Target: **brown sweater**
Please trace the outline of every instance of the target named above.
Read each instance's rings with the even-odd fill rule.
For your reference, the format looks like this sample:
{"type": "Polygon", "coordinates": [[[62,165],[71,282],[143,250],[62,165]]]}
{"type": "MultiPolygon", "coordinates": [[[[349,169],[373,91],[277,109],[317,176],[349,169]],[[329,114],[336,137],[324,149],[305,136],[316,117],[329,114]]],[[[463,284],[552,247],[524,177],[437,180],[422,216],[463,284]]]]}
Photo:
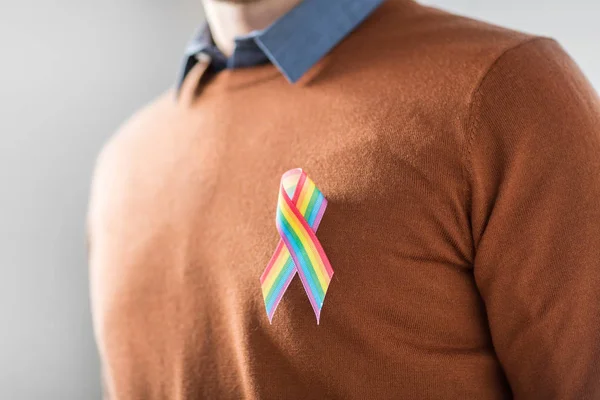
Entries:
{"type": "Polygon", "coordinates": [[[408,0],[390,0],[377,11],[294,86],[272,65],[225,71],[199,86],[202,63],[188,76],[179,102],[171,90],[131,118],[106,146],[98,160],[89,212],[91,286],[95,326],[108,395],[112,399],[573,399],[600,399],[600,100],[565,50],[554,39],[528,35],[436,10],[408,0]],[[278,185],[282,172],[302,167],[329,201],[317,234],[334,271],[318,325],[299,278],[294,278],[269,325],[259,280],[280,238],[275,225],[278,185]]]}

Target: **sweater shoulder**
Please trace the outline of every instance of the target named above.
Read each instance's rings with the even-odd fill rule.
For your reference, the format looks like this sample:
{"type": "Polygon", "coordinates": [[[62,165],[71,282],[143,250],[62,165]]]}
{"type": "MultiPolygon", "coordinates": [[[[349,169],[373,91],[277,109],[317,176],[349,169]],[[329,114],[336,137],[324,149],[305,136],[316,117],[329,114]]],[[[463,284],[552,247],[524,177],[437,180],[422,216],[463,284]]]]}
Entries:
{"type": "Polygon", "coordinates": [[[177,111],[174,90],[169,89],[138,109],[111,134],[97,155],[92,180],[89,214],[88,218],[92,218],[100,206],[109,202],[110,193],[130,193],[135,186],[141,184],[139,177],[145,175],[139,173],[146,169],[150,159],[161,154],[161,148],[168,145],[169,139],[170,127],[177,119],[177,111]]]}
{"type": "Polygon", "coordinates": [[[98,160],[100,163],[105,158],[115,156],[119,153],[137,147],[142,141],[146,141],[156,128],[163,125],[168,125],[169,121],[174,119],[177,111],[175,92],[173,89],[168,89],[133,112],[111,135],[108,139],[99,155],[98,160]]]}
{"type": "Polygon", "coordinates": [[[107,169],[111,166],[123,167],[122,163],[134,163],[137,159],[136,154],[141,154],[143,150],[152,144],[153,140],[152,136],[165,131],[160,127],[167,127],[176,120],[177,110],[174,89],[168,89],[133,112],[108,138],[98,155],[96,161],[96,169],[107,169]]]}
{"type": "Polygon", "coordinates": [[[506,52],[527,42],[546,37],[501,26],[450,12],[434,7],[423,5],[411,0],[388,0],[357,30],[357,34],[351,39],[352,45],[339,46],[348,50],[349,57],[355,57],[357,53],[361,53],[361,59],[371,60],[373,74],[385,75],[401,84],[408,79],[419,83],[424,90],[448,89],[443,91],[457,99],[464,100],[468,97],[499,58],[506,52]]]}
{"type": "Polygon", "coordinates": [[[387,0],[373,15],[367,22],[364,31],[366,36],[372,36],[368,40],[374,41],[384,37],[388,40],[377,40],[381,47],[388,51],[394,48],[406,48],[412,45],[418,47],[423,54],[437,53],[441,57],[450,57],[459,60],[467,58],[474,62],[479,61],[484,64],[493,60],[506,50],[539,36],[531,33],[502,26],[489,22],[447,11],[436,7],[423,5],[412,0],[387,0]]]}
{"type": "Polygon", "coordinates": [[[508,91],[511,87],[511,72],[517,74],[535,74],[536,65],[545,63],[547,57],[565,59],[561,52],[548,48],[548,43],[556,43],[554,39],[508,28],[420,4],[411,0],[389,0],[376,10],[334,54],[329,76],[333,79],[339,79],[346,93],[354,89],[367,106],[388,108],[390,117],[385,121],[391,126],[390,135],[396,136],[404,130],[422,131],[424,122],[438,139],[452,142],[455,154],[463,155],[467,146],[473,99],[490,72],[504,82],[508,91]],[[510,64],[513,57],[531,61],[530,67],[526,62],[510,64]],[[499,66],[505,73],[496,73],[499,66]]]}
{"type": "MultiPolygon", "coordinates": [[[[506,50],[498,57],[474,90],[470,108],[468,153],[473,153],[477,147],[500,146],[505,157],[512,157],[529,147],[529,153],[539,155],[541,151],[558,153],[552,159],[553,164],[569,147],[578,146],[583,148],[592,144],[598,148],[598,127],[600,123],[600,99],[590,82],[573,59],[556,39],[544,37],[537,37],[506,50]]],[[[572,158],[583,151],[566,152],[572,158]]]]}

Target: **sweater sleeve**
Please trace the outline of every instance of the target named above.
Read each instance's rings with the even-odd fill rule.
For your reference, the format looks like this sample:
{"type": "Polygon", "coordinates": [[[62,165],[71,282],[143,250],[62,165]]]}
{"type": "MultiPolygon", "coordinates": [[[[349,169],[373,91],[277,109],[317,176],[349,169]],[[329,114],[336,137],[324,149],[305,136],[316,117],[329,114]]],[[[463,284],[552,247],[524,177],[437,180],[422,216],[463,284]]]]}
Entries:
{"type": "Polygon", "coordinates": [[[600,399],[600,99],[577,66],[560,44],[552,38],[535,37],[507,51],[493,64],[473,95],[469,125],[466,158],[474,252],[473,261],[474,277],[485,306],[494,348],[516,399],[600,399]]]}

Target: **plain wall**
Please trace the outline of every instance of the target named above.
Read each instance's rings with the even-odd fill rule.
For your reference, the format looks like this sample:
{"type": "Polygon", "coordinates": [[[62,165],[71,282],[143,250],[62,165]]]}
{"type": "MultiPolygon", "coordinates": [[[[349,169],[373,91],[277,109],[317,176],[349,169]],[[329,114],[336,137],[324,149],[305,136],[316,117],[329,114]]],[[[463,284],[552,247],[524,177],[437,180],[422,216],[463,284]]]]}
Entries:
{"type": "Polygon", "coordinates": [[[0,400],[93,400],[101,398],[98,359],[91,326],[84,218],[87,206],[89,184],[95,158],[103,142],[136,108],[156,95],[175,79],[184,45],[193,30],[202,20],[200,0],[46,0],[16,1],[0,0],[0,269],[0,400]]]}
{"type": "MultiPolygon", "coordinates": [[[[137,107],[150,100],[174,81],[185,42],[202,18],[200,0],[48,0],[14,1],[0,0],[0,268],[0,399],[94,400],[100,398],[98,358],[91,326],[84,222],[90,181],[94,160],[103,142],[137,107]]],[[[557,38],[577,61],[596,87],[600,88],[600,32],[597,21],[600,11],[600,3],[587,0],[560,1],[556,0],[435,0],[428,3],[511,27],[557,38]]]]}

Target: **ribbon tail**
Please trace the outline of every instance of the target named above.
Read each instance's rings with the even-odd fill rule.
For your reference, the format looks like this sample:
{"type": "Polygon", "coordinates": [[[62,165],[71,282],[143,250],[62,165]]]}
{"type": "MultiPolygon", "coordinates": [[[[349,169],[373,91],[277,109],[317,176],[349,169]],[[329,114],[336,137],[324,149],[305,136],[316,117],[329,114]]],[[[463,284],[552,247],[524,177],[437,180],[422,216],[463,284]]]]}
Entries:
{"type": "Polygon", "coordinates": [[[267,267],[260,278],[263,297],[268,318],[270,323],[272,323],[273,316],[283,296],[296,273],[296,267],[284,243],[280,240],[276,249],[267,267]]]}

